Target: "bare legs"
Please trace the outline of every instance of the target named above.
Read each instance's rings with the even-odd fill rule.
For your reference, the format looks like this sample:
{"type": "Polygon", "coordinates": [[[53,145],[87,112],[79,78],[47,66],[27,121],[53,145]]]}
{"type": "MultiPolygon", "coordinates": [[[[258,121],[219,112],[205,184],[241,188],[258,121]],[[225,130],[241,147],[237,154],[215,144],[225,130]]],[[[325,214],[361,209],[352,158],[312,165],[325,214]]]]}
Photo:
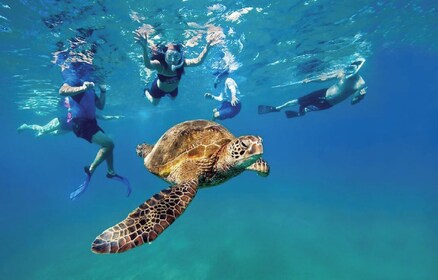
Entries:
{"type": "Polygon", "coordinates": [[[147,89],[146,89],[144,93],[145,97],[153,104],[151,105],[157,106],[160,100],[159,98],[155,98],[151,95],[147,89]]]}
{"type": "Polygon", "coordinates": [[[220,113],[217,109],[218,108],[214,108],[213,111],[213,116],[212,120],[215,121],[218,117],[219,119],[220,113]]]}
{"type": "Polygon", "coordinates": [[[112,175],[115,174],[113,164],[113,154],[114,144],[111,138],[106,135],[101,131],[98,131],[92,138],[92,142],[101,146],[92,164],[90,165],[89,170],[91,174],[92,174],[99,165],[105,160],[107,163],[107,172],[112,175]]]}
{"type": "Polygon", "coordinates": [[[291,100],[283,104],[276,107],[276,110],[280,110],[286,107],[290,107],[295,106],[298,104],[298,99],[294,99],[292,100],[291,100]]]}
{"type": "Polygon", "coordinates": [[[42,136],[47,134],[56,135],[62,134],[65,131],[62,131],[61,126],[60,120],[57,118],[53,118],[50,122],[43,126],[33,124],[35,125],[22,124],[17,130],[20,132],[24,130],[31,130],[35,132],[35,136],[37,137],[42,136]]]}

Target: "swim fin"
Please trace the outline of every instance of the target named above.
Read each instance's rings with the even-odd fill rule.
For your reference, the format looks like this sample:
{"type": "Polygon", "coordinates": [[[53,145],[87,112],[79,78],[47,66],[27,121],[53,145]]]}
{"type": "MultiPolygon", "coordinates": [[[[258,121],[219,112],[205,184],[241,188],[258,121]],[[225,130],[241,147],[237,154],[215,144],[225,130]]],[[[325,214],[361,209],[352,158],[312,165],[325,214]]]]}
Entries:
{"type": "Polygon", "coordinates": [[[106,177],[110,179],[113,179],[122,183],[127,186],[127,195],[125,196],[129,197],[129,194],[130,196],[132,189],[131,191],[130,183],[128,179],[122,176],[115,174],[114,175],[112,174],[107,173],[106,177]]]}
{"type": "Polygon", "coordinates": [[[70,199],[73,200],[74,200],[81,195],[85,191],[88,186],[91,179],[91,173],[88,166],[85,166],[84,169],[85,174],[86,172],[86,177],[83,183],[74,191],[70,194],[70,199]]]}
{"type": "Polygon", "coordinates": [[[265,105],[259,105],[258,108],[258,114],[264,114],[274,112],[279,112],[280,110],[273,106],[265,105]]]}
{"type": "Polygon", "coordinates": [[[286,116],[287,118],[291,118],[300,116],[300,113],[299,113],[295,111],[285,111],[286,116]]]}

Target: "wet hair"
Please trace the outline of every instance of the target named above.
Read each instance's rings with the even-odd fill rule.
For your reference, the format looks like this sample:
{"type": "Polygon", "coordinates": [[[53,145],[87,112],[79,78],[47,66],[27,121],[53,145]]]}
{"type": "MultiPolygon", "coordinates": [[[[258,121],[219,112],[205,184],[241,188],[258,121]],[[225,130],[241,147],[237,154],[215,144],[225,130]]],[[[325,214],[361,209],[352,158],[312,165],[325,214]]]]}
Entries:
{"type": "MultiPolygon", "coordinates": [[[[152,53],[151,60],[157,60],[163,65],[165,69],[169,69],[171,67],[166,63],[165,58],[165,54],[168,49],[168,45],[160,44],[154,49],[152,49],[152,53]]],[[[171,43],[170,45],[172,45],[173,49],[181,53],[181,59],[184,59],[184,56],[182,55],[183,51],[183,46],[180,44],[175,44],[171,43]]],[[[179,67],[176,71],[178,79],[179,77],[180,79],[183,73],[184,75],[184,66],[180,68],[179,67]]]]}

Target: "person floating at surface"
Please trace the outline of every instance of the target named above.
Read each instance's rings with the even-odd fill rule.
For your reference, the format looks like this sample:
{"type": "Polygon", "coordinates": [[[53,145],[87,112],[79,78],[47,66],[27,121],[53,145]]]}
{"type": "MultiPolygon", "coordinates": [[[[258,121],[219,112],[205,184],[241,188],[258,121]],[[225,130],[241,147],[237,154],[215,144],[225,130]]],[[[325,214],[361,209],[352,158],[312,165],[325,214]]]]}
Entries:
{"type": "Polygon", "coordinates": [[[200,65],[205,59],[210,47],[220,42],[220,36],[208,36],[207,44],[197,58],[187,59],[184,56],[182,44],[169,44],[160,50],[156,50],[152,58],[149,58],[148,51],[148,42],[146,32],[136,31],[135,34],[135,40],[142,46],[143,50],[144,63],[146,68],[157,71],[157,76],[152,83],[149,89],[145,89],[144,94],[149,101],[154,105],[158,104],[161,98],[168,94],[173,100],[178,94],[178,87],[181,77],[184,72],[184,67],[190,67],[200,65]]]}
{"type": "Polygon", "coordinates": [[[104,133],[97,123],[96,116],[96,108],[103,110],[106,98],[106,89],[105,85],[99,85],[100,93],[99,97],[95,92],[95,85],[93,76],[93,65],[83,62],[78,66],[65,68],[62,73],[64,78],[64,83],[58,92],[63,96],[68,97],[70,106],[69,111],[72,125],[72,129],[76,136],[84,139],[91,143],[97,144],[101,146],[94,160],[90,166],[83,167],[86,174],[86,180],[74,191],[69,195],[72,200],[76,198],[85,191],[96,168],[105,160],[107,164],[107,178],[115,179],[123,183],[127,186],[127,196],[131,191],[129,181],[125,178],[115,173],[113,165],[113,154],[114,144],[111,138],[104,133]]]}
{"type": "MultiPolygon", "coordinates": [[[[70,120],[69,122],[68,113],[64,116],[56,117],[51,120],[45,125],[29,124],[23,124],[17,128],[17,132],[21,132],[25,130],[30,130],[35,132],[35,137],[40,137],[46,135],[55,135],[53,136],[62,135],[68,133],[72,131],[72,124],[70,120]]],[[[124,117],[123,116],[113,115],[115,116],[109,115],[100,115],[96,114],[96,119],[109,120],[116,120],[124,117]]],[[[64,98],[64,106],[69,107],[69,102],[68,97],[64,98]]]]}
{"type": "MultiPolygon", "coordinates": [[[[24,124],[20,125],[17,129],[18,132],[21,132],[25,130],[30,130],[35,132],[35,137],[39,137],[47,135],[51,135],[55,136],[62,135],[68,133],[72,131],[71,123],[67,121],[67,117],[55,117],[46,124],[45,125],[29,124],[24,124]]],[[[109,120],[116,120],[124,117],[125,116],[111,115],[96,115],[96,119],[109,120]]]]}
{"type": "Polygon", "coordinates": [[[215,89],[220,82],[221,90],[219,96],[215,96],[210,93],[205,93],[204,97],[213,99],[222,103],[217,108],[213,109],[213,120],[219,119],[220,120],[224,120],[228,118],[232,118],[236,116],[240,112],[241,108],[241,103],[238,97],[240,94],[237,84],[234,79],[229,77],[229,69],[227,66],[223,71],[216,74],[217,75],[215,81],[214,85],[215,89]],[[224,83],[221,83],[223,81],[224,79],[224,83]]]}
{"type": "Polygon", "coordinates": [[[351,105],[356,104],[365,97],[367,87],[365,85],[365,81],[358,73],[366,60],[363,58],[359,58],[350,64],[347,68],[337,75],[329,78],[337,77],[339,79],[337,83],[327,88],[316,91],[296,99],[291,100],[277,107],[265,105],[259,105],[258,110],[259,115],[272,112],[278,112],[284,108],[299,105],[299,111],[285,111],[286,117],[291,118],[305,115],[307,112],[323,110],[330,108],[346,99],[350,96],[352,96],[351,105]]]}

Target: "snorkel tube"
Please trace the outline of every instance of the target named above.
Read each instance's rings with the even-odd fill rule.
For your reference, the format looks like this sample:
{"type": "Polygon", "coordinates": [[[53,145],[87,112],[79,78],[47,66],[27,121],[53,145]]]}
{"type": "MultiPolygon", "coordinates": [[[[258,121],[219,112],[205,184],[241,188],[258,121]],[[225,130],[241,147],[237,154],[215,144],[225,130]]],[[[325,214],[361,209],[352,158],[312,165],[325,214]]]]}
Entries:
{"type": "Polygon", "coordinates": [[[217,86],[222,76],[227,75],[225,74],[229,74],[229,67],[227,64],[224,69],[225,70],[223,70],[217,74],[216,73],[216,77],[214,83],[214,88],[217,88],[217,86]]]}
{"type": "MultiPolygon", "coordinates": [[[[358,58],[347,67],[347,69],[353,67],[354,67],[354,71],[353,69],[351,73],[345,75],[345,76],[346,79],[350,78],[358,73],[361,68],[366,60],[363,58],[358,58]]],[[[346,71],[347,73],[347,70],[346,71]]]]}
{"type": "Polygon", "coordinates": [[[179,69],[183,66],[185,61],[184,54],[183,50],[181,48],[180,54],[181,52],[181,56],[180,63],[177,65],[171,65],[171,69],[173,72],[177,70],[178,69],[179,69]]]}

